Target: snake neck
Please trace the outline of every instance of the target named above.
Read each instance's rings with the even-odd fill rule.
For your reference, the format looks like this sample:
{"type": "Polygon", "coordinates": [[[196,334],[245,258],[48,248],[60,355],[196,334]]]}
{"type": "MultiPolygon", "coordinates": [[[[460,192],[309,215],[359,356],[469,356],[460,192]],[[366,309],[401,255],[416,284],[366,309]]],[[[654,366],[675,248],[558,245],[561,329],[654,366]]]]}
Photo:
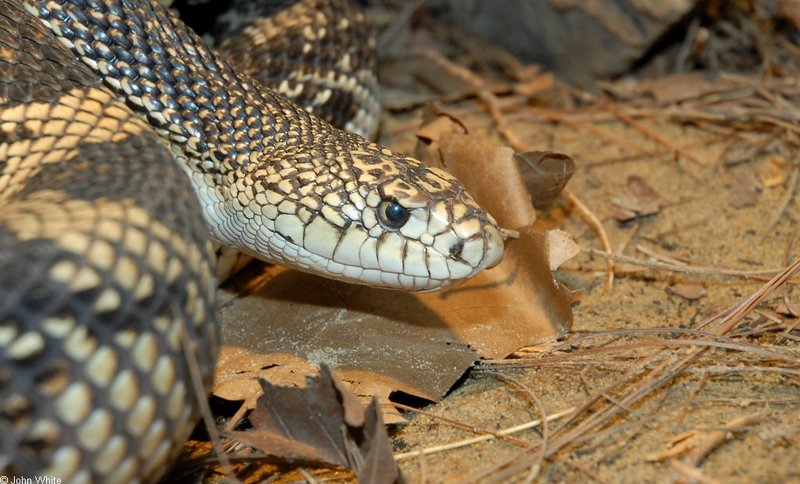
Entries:
{"type": "Polygon", "coordinates": [[[33,0],[25,4],[29,11],[38,17],[85,63],[98,73],[106,86],[146,119],[168,143],[174,153],[193,165],[188,171],[198,171],[213,177],[213,182],[222,186],[228,183],[230,173],[249,163],[257,152],[268,159],[279,143],[294,143],[301,133],[291,131],[283,119],[288,115],[309,118],[305,114],[267,91],[259,91],[248,78],[240,76],[197,36],[169,11],[156,3],[138,2],[133,10],[114,0],[94,2],[64,0],[54,1],[33,0]],[[263,109],[272,104],[278,109],[263,109]]]}

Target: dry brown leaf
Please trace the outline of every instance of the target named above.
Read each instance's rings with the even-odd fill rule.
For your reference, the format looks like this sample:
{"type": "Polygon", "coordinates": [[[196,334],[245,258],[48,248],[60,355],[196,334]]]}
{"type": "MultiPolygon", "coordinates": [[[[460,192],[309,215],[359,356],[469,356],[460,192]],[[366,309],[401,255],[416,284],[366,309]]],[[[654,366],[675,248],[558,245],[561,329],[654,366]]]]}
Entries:
{"type": "Polygon", "coordinates": [[[359,474],[360,482],[381,483],[393,483],[400,480],[400,474],[393,458],[391,447],[381,416],[378,402],[374,398],[366,410],[331,374],[329,368],[322,366],[318,377],[308,378],[305,388],[276,386],[265,380],[259,380],[264,391],[256,407],[248,417],[253,426],[253,430],[228,432],[229,436],[263,452],[269,456],[290,463],[321,463],[351,468],[359,474]]]}
{"type": "Polygon", "coordinates": [[[502,358],[523,346],[550,339],[555,339],[565,336],[571,326],[572,314],[568,292],[553,280],[546,253],[548,233],[523,228],[518,239],[507,242],[503,261],[493,269],[484,271],[458,287],[437,292],[420,294],[419,298],[429,308],[444,317],[449,325],[463,341],[469,341],[481,356],[492,359],[502,358]]]}
{"type": "Polygon", "coordinates": [[[730,202],[733,207],[738,209],[746,207],[755,206],[761,193],[761,187],[748,177],[744,176],[737,176],[730,185],[731,194],[731,198],[730,202]]]}
{"type": "Polygon", "coordinates": [[[394,458],[387,429],[381,419],[380,404],[375,397],[366,409],[363,435],[360,447],[362,451],[362,463],[358,475],[360,484],[375,484],[404,482],[398,466],[394,458]]]}
{"type": "Polygon", "coordinates": [[[284,354],[332,366],[344,380],[352,379],[370,390],[367,394],[377,393],[385,400],[394,389],[433,401],[441,397],[478,357],[441,316],[430,309],[414,295],[333,281],[275,266],[266,267],[263,286],[250,295],[237,299],[222,310],[222,339],[224,344],[262,355],[284,354]],[[364,380],[373,380],[373,384],[363,384],[364,380]]]}
{"type": "Polygon", "coordinates": [[[566,261],[576,256],[579,252],[580,248],[568,234],[557,229],[547,231],[547,253],[550,271],[555,271],[566,261]]]}
{"type": "MultiPolygon", "coordinates": [[[[222,345],[211,393],[220,398],[232,401],[242,401],[245,411],[255,408],[257,400],[262,394],[262,386],[258,379],[264,379],[275,385],[303,387],[307,376],[318,374],[318,366],[301,357],[278,353],[257,353],[241,346],[222,345]]],[[[352,370],[339,370],[334,372],[350,393],[354,394],[362,404],[366,405],[376,396],[380,403],[384,422],[388,424],[403,423],[407,420],[393,407],[389,405],[389,397],[391,393],[399,390],[421,398],[427,397],[419,394],[418,390],[390,377],[368,371],[352,370]]]]}
{"type": "Polygon", "coordinates": [[[524,153],[515,154],[515,158],[518,162],[523,173],[523,178],[529,191],[534,206],[540,210],[548,210],[563,190],[575,171],[574,161],[569,156],[558,153],[532,151],[524,153]]]}
{"type": "Polygon", "coordinates": [[[285,386],[300,386],[304,384],[306,375],[316,373],[316,367],[304,359],[289,354],[262,354],[251,352],[244,348],[227,345],[223,345],[220,352],[211,393],[221,398],[232,401],[243,401],[247,409],[255,408],[256,400],[261,396],[262,388],[259,378],[268,380],[275,384],[285,386]]]}
{"type": "Polygon", "coordinates": [[[705,296],[707,291],[703,285],[698,283],[677,283],[668,288],[669,292],[685,299],[690,300],[696,300],[705,296]]]}
{"type": "Polygon", "coordinates": [[[423,125],[418,132],[417,156],[429,165],[443,167],[458,177],[481,205],[491,213],[502,227],[519,229],[520,239],[507,241],[503,260],[497,267],[482,272],[459,287],[419,296],[427,306],[445,317],[449,325],[485,357],[500,358],[524,345],[565,335],[571,325],[572,318],[568,293],[553,280],[547,253],[548,245],[547,234],[529,229],[535,221],[535,210],[512,149],[492,144],[466,134],[463,125],[433,105],[425,113],[423,125]]]}
{"type": "Polygon", "coordinates": [[[620,191],[618,196],[612,198],[613,203],[618,207],[612,215],[617,221],[627,221],[639,217],[655,214],[660,210],[661,197],[645,180],[637,176],[633,175],[628,177],[626,187],[620,191]]]}

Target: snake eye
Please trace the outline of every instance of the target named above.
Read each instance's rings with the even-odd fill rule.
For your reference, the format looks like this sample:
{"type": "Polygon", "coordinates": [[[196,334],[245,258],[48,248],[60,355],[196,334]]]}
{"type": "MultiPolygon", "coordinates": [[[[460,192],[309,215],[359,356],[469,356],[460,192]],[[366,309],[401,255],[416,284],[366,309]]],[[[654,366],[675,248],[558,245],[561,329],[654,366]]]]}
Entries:
{"type": "Polygon", "coordinates": [[[402,227],[409,218],[410,214],[408,210],[396,202],[389,200],[384,200],[377,206],[377,217],[380,223],[387,229],[392,230],[396,230],[402,227]]]}

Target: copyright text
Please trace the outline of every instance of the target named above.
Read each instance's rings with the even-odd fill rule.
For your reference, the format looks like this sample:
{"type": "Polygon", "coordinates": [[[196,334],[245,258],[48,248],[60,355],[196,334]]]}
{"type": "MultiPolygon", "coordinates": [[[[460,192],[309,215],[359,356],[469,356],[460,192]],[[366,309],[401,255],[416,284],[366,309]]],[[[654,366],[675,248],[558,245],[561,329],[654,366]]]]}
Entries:
{"type": "Polygon", "coordinates": [[[0,475],[0,484],[61,484],[62,482],[61,477],[39,476],[31,477],[11,476],[0,475]]]}

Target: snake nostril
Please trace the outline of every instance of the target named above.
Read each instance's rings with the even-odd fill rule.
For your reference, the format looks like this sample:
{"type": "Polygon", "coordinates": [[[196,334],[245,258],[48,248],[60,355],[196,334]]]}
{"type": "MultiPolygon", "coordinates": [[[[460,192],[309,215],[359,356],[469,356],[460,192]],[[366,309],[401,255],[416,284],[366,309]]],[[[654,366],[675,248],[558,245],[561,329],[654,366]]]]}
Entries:
{"type": "Polygon", "coordinates": [[[449,248],[449,254],[451,257],[458,258],[461,256],[464,247],[464,243],[463,241],[459,241],[449,248]]]}

